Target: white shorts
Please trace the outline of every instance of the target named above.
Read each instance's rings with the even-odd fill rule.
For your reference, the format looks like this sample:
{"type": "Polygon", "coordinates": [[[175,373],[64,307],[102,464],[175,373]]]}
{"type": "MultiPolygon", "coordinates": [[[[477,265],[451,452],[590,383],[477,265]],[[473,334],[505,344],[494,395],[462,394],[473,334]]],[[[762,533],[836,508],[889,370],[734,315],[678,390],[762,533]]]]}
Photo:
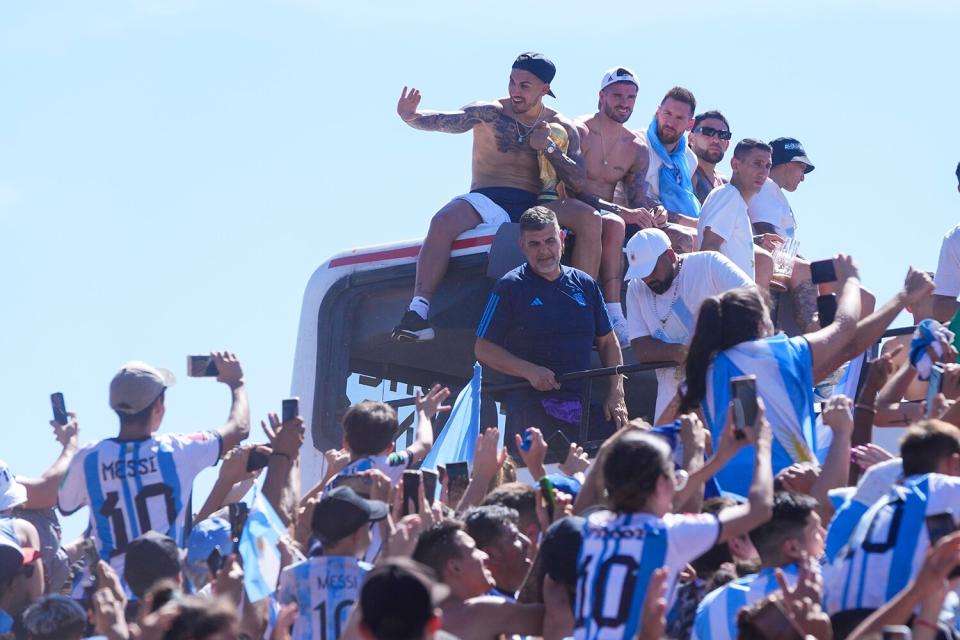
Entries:
{"type": "Polygon", "coordinates": [[[497,229],[501,225],[511,221],[507,212],[487,196],[479,193],[472,192],[455,197],[451,202],[461,200],[467,202],[478,214],[481,218],[483,224],[490,225],[497,229]]]}

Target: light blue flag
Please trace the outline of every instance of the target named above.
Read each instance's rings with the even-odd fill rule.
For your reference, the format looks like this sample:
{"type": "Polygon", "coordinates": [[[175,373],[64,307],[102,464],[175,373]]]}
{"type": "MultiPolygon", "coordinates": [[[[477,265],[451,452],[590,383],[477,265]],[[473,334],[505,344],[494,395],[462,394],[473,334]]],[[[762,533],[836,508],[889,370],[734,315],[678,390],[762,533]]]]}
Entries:
{"type": "MultiPolygon", "coordinates": [[[[480,395],[482,371],[480,364],[475,362],[471,381],[460,393],[456,399],[443,429],[437,437],[433,446],[421,465],[425,469],[436,469],[437,465],[460,461],[472,462],[477,439],[480,433],[480,395]]],[[[503,435],[501,432],[501,447],[503,435]]]]}
{"type": "Polygon", "coordinates": [[[243,563],[245,591],[250,602],[257,602],[273,594],[277,586],[281,565],[281,558],[278,546],[279,537],[287,534],[287,529],[269,502],[262,494],[255,483],[243,500],[249,506],[249,513],[239,541],[239,552],[243,563]]]}

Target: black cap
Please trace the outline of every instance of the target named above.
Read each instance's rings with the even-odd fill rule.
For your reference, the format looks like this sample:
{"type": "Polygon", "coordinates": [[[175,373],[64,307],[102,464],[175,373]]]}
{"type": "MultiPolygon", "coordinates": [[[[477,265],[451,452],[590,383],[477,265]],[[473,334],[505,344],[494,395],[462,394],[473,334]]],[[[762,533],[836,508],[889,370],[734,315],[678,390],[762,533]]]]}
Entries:
{"type": "Polygon", "coordinates": [[[577,582],[577,564],[583,530],[586,524],[585,518],[576,516],[569,516],[554,522],[548,529],[545,534],[539,550],[546,574],[558,582],[570,587],[575,587],[577,582]]]}
{"type": "Polygon", "coordinates": [[[814,170],[814,166],[807,156],[800,142],[794,138],[782,137],[769,142],[772,149],[772,166],[782,165],[792,161],[796,161],[807,165],[804,173],[809,173],[814,170]]]}
{"type": "MultiPolygon", "coordinates": [[[[540,53],[531,52],[527,52],[519,55],[513,63],[512,68],[526,71],[531,73],[546,84],[550,84],[555,76],[556,70],[554,63],[540,53]]],[[[556,97],[552,90],[548,90],[547,95],[552,97],[556,97]]]]}
{"type": "Polygon", "coordinates": [[[336,542],[350,535],[366,524],[383,519],[388,515],[388,506],[382,501],[363,499],[349,487],[344,486],[331,490],[315,507],[311,523],[313,533],[326,542],[336,542]]]}
{"type": "Polygon", "coordinates": [[[360,606],[363,622],[377,640],[406,640],[410,638],[423,637],[425,627],[439,605],[449,594],[449,587],[438,582],[432,570],[406,557],[396,557],[389,559],[371,571],[364,582],[360,596],[360,606]]]}
{"type": "Polygon", "coordinates": [[[127,546],[124,564],[124,579],[138,599],[142,599],[149,588],[159,580],[167,578],[174,579],[181,574],[181,557],[179,548],[172,538],[154,531],[149,531],[131,542],[127,546]]]}

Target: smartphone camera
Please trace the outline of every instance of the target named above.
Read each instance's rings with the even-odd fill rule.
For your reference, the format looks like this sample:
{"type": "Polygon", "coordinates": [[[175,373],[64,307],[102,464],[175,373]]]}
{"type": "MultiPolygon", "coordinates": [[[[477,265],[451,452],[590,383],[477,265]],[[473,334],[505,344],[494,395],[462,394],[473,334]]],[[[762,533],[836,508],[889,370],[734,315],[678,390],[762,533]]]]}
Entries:
{"type": "Polygon", "coordinates": [[[837,280],[836,272],[834,263],[832,259],[810,262],[811,280],[814,285],[819,284],[833,282],[837,280]]]}
{"type": "Polygon", "coordinates": [[[188,377],[216,377],[219,373],[215,362],[211,355],[187,355],[187,373],[188,377]]]}
{"type": "Polygon", "coordinates": [[[747,426],[753,427],[757,421],[758,411],[756,388],[756,375],[751,375],[734,377],[730,379],[730,389],[734,410],[734,422],[736,439],[741,440],[747,436],[744,430],[747,426]]]}

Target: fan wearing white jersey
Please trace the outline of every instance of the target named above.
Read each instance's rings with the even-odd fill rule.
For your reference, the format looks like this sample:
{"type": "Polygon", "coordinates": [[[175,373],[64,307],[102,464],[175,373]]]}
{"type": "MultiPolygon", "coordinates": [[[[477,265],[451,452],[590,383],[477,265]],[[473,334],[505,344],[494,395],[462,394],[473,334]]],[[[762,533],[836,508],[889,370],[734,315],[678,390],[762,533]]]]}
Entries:
{"type": "Polygon", "coordinates": [[[817,512],[818,502],[813,498],[804,494],[782,491],[774,496],[772,519],[750,532],[750,539],[760,556],[762,562],[760,572],[739,578],[707,594],[698,607],[692,635],[693,640],[734,640],[737,636],[737,612],[780,588],[775,576],[775,568],[781,568],[791,586],[795,583],[799,564],[807,558],[816,560],[823,552],[825,531],[817,512]]]}
{"type": "Polygon", "coordinates": [[[336,640],[344,633],[351,610],[359,599],[360,588],[371,565],[360,561],[371,542],[370,523],[382,520],[388,516],[387,504],[378,500],[364,500],[348,487],[340,487],[333,490],[316,505],[311,518],[312,531],[322,545],[306,560],[287,567],[280,575],[278,598],[281,604],[298,603],[298,612],[293,628],[292,640],[336,640]]]}
{"type": "Polygon", "coordinates": [[[175,382],[173,374],[141,362],[128,362],[114,377],[110,385],[110,405],[120,419],[119,435],[82,448],[72,460],[58,492],[59,508],[66,516],[87,505],[90,509],[90,530],[101,558],[109,562],[121,576],[127,544],[149,530],[170,536],[183,547],[186,519],[189,514],[193,480],[202,469],[216,464],[221,456],[244,440],[249,435],[249,409],[241,365],[233,353],[212,353],[218,371],[217,380],[231,388],[232,402],[227,422],[215,430],[186,434],[157,434],[165,413],[165,390],[175,382]]]}
{"type": "Polygon", "coordinates": [[[770,519],[773,496],[773,481],[770,463],[771,432],[761,409],[756,428],[749,426],[744,430],[755,443],[756,459],[748,503],[725,508],[717,514],[681,515],[670,513],[676,489],[672,452],[663,439],[635,430],[624,430],[615,435],[616,439],[603,455],[602,472],[611,510],[597,511],[589,515],[584,529],[578,562],[574,637],[578,640],[633,638],[637,634],[649,580],[654,571],[661,567],[668,569],[666,594],[669,607],[679,572],[689,563],[714,545],[745,533],[770,519]]]}
{"type": "Polygon", "coordinates": [[[928,516],[950,513],[952,518],[960,501],[960,436],[960,428],[938,420],[927,420],[908,428],[900,442],[904,480],[870,508],[859,520],[848,542],[825,571],[826,598],[825,609],[838,624],[848,630],[903,589],[918,573],[930,543],[926,520],[928,516]]]}

